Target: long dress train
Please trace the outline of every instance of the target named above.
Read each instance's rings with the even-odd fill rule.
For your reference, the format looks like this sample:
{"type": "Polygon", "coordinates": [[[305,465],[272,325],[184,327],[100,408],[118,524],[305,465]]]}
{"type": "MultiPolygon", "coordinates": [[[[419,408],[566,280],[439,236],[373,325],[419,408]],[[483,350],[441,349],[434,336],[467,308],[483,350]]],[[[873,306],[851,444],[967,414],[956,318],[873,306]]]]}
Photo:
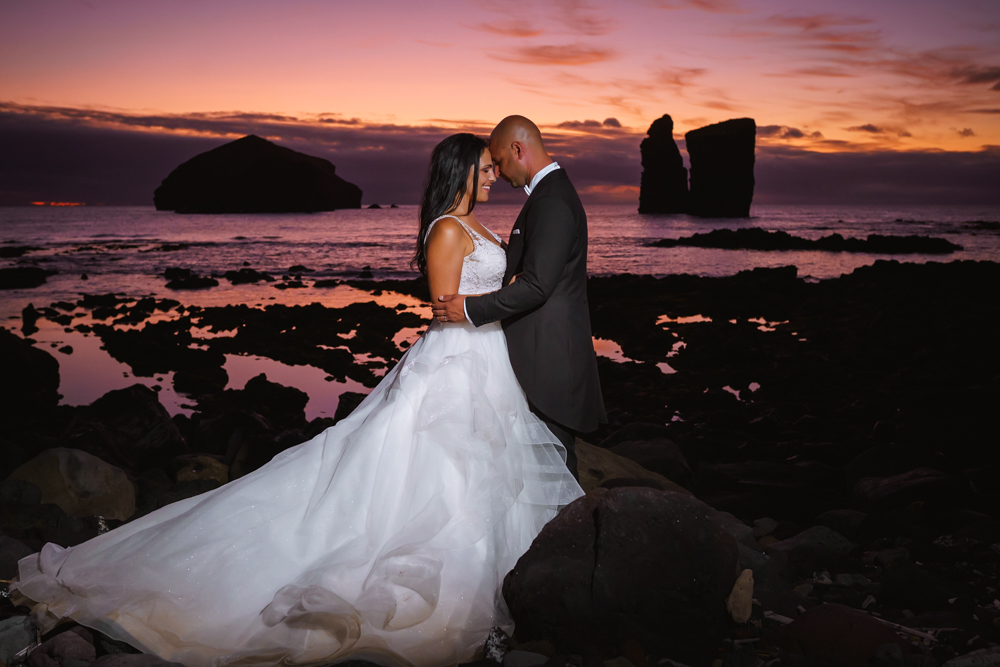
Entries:
{"type": "MultiPolygon", "coordinates": [[[[549,519],[583,492],[564,466],[565,452],[550,431],[531,413],[510,365],[500,323],[482,326],[434,323],[352,414],[313,439],[281,453],[262,468],[202,495],[177,502],[68,550],[52,544],[22,560],[11,592],[34,603],[32,614],[45,631],[67,617],[150,653],[194,667],[231,665],[320,664],[358,657],[389,665],[447,666],[472,659],[492,626],[512,627],[500,590],[503,578],[549,519]]],[[[503,271],[503,250],[467,228],[476,248],[463,265],[461,293],[477,293],[498,288],[503,271]]]]}

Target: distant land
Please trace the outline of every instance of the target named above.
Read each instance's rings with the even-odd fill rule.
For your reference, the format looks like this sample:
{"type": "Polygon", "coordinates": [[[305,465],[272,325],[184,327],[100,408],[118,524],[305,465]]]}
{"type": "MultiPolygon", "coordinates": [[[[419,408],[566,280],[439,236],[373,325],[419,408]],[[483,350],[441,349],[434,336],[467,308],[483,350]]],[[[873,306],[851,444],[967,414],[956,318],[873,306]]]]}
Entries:
{"type": "Polygon", "coordinates": [[[360,188],[336,175],[336,167],[327,160],[282,147],[255,135],[249,135],[191,158],[172,171],[154,193],[154,203],[157,209],[187,213],[292,213],[326,211],[350,208],[360,208],[362,193],[360,188]]]}

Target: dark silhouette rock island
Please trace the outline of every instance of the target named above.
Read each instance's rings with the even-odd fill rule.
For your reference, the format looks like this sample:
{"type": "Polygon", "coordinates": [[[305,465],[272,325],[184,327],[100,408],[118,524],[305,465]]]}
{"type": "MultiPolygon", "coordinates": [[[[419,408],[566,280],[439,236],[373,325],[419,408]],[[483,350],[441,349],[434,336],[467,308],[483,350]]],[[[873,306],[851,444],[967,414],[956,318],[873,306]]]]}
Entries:
{"type": "Polygon", "coordinates": [[[360,208],[362,190],[336,175],[334,165],[327,160],[282,147],[254,135],[249,135],[196,156],[174,169],[154,192],[154,205],[159,210],[171,210],[180,213],[278,213],[327,211],[345,208],[360,208]]]}
{"type": "Polygon", "coordinates": [[[688,193],[688,173],[683,164],[683,159],[673,137],[673,121],[669,115],[665,115],[652,123],[640,146],[643,171],[641,178],[639,205],[639,213],[687,213],[688,193]]]}
{"type": "Polygon", "coordinates": [[[690,159],[690,188],[680,152],[673,138],[673,121],[668,114],[653,122],[640,146],[643,170],[641,179],[639,213],[685,213],[702,217],[748,217],[753,196],[754,184],[755,121],[749,118],[733,119],[696,129],[684,135],[690,159]]]}
{"type": "Polygon", "coordinates": [[[748,217],[753,196],[754,184],[755,121],[749,117],[724,121],[688,132],[685,136],[691,166],[689,204],[689,213],[703,217],[748,217]]]}

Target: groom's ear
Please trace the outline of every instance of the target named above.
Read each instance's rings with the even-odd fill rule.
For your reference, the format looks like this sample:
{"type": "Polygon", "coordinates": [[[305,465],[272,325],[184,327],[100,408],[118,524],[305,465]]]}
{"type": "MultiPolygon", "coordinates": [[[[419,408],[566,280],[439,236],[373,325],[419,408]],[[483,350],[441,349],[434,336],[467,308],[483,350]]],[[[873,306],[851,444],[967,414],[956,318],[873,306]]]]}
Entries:
{"type": "Polygon", "coordinates": [[[522,144],[518,141],[514,141],[511,145],[511,151],[512,155],[516,160],[520,160],[524,157],[524,152],[522,144]]]}

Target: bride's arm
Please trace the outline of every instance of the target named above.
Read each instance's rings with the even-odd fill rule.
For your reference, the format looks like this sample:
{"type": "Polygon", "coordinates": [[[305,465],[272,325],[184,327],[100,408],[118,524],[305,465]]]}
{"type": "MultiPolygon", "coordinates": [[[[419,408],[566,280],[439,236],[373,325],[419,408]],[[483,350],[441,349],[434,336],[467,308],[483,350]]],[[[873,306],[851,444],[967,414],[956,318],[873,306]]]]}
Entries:
{"type": "Polygon", "coordinates": [[[459,288],[464,257],[473,251],[472,242],[468,235],[456,221],[447,218],[439,221],[431,230],[426,246],[427,270],[431,302],[436,303],[439,296],[444,295],[456,294],[459,288]]]}

